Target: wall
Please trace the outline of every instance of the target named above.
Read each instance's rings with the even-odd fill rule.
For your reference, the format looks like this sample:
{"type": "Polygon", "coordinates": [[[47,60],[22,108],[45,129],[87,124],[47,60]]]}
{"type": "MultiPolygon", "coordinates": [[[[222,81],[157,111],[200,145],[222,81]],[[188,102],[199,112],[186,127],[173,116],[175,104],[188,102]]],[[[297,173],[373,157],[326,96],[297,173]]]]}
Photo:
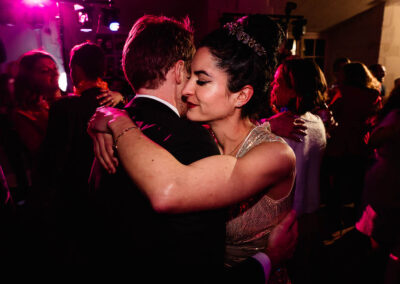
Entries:
{"type": "Polygon", "coordinates": [[[378,61],[381,38],[383,15],[385,4],[381,4],[356,16],[327,30],[322,33],[323,37],[326,38],[326,53],[325,72],[328,82],[332,82],[332,68],[334,60],[339,57],[347,56],[353,61],[358,61],[362,62],[368,66],[378,61]]]}
{"type": "Polygon", "coordinates": [[[130,28],[137,19],[145,14],[161,14],[172,17],[181,18],[187,15],[190,17],[195,29],[195,35],[196,41],[212,30],[219,26],[219,19],[223,13],[250,13],[279,14],[284,13],[285,1],[277,0],[199,0],[195,1],[179,0],[170,1],[160,0],[135,1],[123,0],[115,0],[117,7],[124,7],[121,10],[121,21],[122,25],[130,28]]]}
{"type": "Polygon", "coordinates": [[[394,85],[394,80],[400,76],[400,7],[400,1],[389,1],[385,6],[382,29],[382,34],[381,38],[380,47],[379,58],[378,63],[383,64],[386,68],[387,73],[385,77],[384,85],[385,85],[387,95],[391,91],[394,85]]]}
{"type": "Polygon", "coordinates": [[[147,0],[143,1],[135,0],[115,0],[116,7],[120,8],[120,14],[121,26],[125,28],[125,32],[129,32],[135,21],[142,16],[146,14],[162,15],[179,19],[189,16],[195,30],[195,37],[198,38],[202,36],[206,32],[204,28],[207,24],[208,18],[208,6],[207,0],[188,1],[186,0],[171,0],[167,1],[163,0],[147,0]]]}
{"type": "Polygon", "coordinates": [[[254,14],[258,13],[263,14],[284,14],[284,9],[287,1],[271,0],[222,0],[218,1],[212,0],[208,0],[208,15],[207,30],[210,31],[218,27],[219,27],[219,20],[223,13],[235,13],[254,14]]]}

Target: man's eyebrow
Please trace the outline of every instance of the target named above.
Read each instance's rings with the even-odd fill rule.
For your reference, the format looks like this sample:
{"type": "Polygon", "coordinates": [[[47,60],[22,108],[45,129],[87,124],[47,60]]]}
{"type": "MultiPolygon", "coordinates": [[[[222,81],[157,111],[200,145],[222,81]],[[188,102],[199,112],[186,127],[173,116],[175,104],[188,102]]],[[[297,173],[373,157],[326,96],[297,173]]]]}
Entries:
{"type": "Polygon", "coordinates": [[[194,74],[198,76],[198,75],[203,74],[209,77],[211,77],[206,71],[202,70],[197,70],[199,71],[194,71],[194,74]]]}

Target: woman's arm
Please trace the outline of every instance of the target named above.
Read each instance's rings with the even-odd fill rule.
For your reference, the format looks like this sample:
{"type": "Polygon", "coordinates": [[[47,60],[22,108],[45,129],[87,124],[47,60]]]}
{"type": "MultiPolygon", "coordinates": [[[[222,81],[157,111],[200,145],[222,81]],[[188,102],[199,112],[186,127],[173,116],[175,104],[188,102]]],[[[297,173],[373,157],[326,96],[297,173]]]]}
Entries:
{"type": "MultiPolygon", "coordinates": [[[[117,144],[119,158],[126,171],[139,187],[148,197],[156,211],[172,213],[201,210],[224,207],[238,202],[250,197],[263,189],[289,180],[289,190],[294,178],[295,159],[294,154],[290,147],[280,142],[264,143],[254,148],[241,158],[237,159],[231,156],[221,155],[204,158],[187,166],[180,163],[167,151],[149,139],[136,128],[128,131],[119,137],[117,144]]],[[[109,122],[114,138],[125,130],[135,125],[128,116],[122,116],[109,122]]]]}
{"type": "MultiPolygon", "coordinates": [[[[149,199],[155,210],[161,212],[176,213],[219,208],[231,205],[250,197],[267,187],[280,188],[284,189],[283,195],[289,191],[293,184],[295,172],[295,155],[289,146],[281,142],[263,143],[254,148],[241,158],[237,159],[231,156],[221,155],[204,158],[187,166],[180,163],[166,150],[150,140],[137,129],[131,119],[122,111],[117,111],[112,115],[107,115],[112,118],[108,123],[113,135],[117,140],[116,145],[120,161],[128,174],[149,199]]],[[[106,128],[97,127],[97,131],[105,132],[106,128]]],[[[109,152],[103,144],[100,151],[109,152]]],[[[103,109],[103,113],[107,113],[107,109],[103,109]]]]}

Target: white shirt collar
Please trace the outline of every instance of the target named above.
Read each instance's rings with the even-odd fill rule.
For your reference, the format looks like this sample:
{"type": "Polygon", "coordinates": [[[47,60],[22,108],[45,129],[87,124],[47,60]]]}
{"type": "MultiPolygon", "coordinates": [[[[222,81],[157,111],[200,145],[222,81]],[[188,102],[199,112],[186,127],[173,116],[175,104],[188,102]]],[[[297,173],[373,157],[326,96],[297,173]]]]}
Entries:
{"type": "Polygon", "coordinates": [[[139,98],[142,97],[152,99],[160,102],[161,103],[162,103],[168,107],[172,110],[180,117],[180,115],[177,108],[168,102],[158,97],[150,95],[141,94],[137,94],[136,93],[135,98],[139,98]]]}

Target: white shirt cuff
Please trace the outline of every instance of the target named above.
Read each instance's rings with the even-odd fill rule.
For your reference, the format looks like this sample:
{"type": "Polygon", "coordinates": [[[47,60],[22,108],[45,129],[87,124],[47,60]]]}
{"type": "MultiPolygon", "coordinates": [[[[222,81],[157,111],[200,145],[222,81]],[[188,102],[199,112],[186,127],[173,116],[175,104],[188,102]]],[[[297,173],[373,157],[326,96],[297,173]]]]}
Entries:
{"type": "Polygon", "coordinates": [[[272,265],[270,259],[265,253],[259,252],[251,257],[255,258],[255,259],[262,265],[264,273],[265,279],[265,283],[269,283],[268,282],[270,276],[271,270],[272,265]]]}

